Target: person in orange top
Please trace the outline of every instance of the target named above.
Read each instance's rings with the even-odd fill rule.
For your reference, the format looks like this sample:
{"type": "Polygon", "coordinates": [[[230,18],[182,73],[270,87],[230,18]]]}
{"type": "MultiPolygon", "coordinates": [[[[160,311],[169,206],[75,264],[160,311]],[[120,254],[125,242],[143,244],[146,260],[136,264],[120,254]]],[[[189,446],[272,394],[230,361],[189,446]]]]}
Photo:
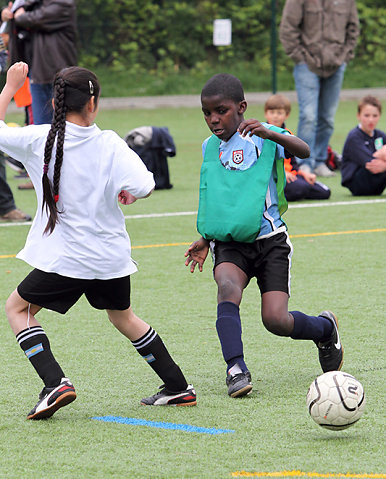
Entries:
{"type": "MultiPolygon", "coordinates": [[[[286,156],[284,162],[287,183],[284,191],[287,201],[295,201],[305,199],[328,199],[331,194],[330,189],[322,183],[316,180],[316,174],[301,170],[300,169],[295,157],[286,151],[286,156]]],[[[289,131],[285,126],[285,122],[289,117],[291,110],[291,104],[288,98],[281,94],[274,94],[267,99],[264,108],[264,114],[267,122],[281,128],[285,128],[289,131]]]]}

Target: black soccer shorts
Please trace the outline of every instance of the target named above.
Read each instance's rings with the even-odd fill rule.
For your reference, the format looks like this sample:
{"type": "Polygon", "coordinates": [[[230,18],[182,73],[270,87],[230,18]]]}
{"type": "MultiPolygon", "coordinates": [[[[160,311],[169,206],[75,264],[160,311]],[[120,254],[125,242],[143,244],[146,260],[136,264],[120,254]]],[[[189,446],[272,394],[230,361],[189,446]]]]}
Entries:
{"type": "Polygon", "coordinates": [[[220,263],[227,262],[234,264],[244,271],[248,278],[248,283],[251,278],[256,277],[261,294],[271,291],[283,291],[290,295],[290,270],[292,253],[293,249],[287,232],[282,232],[275,235],[249,243],[243,243],[232,241],[228,242],[214,241],[212,249],[212,256],[214,263],[214,270],[220,263]]]}
{"type": "Polygon", "coordinates": [[[94,279],[90,280],[86,279],[78,279],[62,276],[55,273],[49,273],[34,269],[19,285],[17,288],[18,293],[25,301],[62,314],[66,313],[80,298],[84,293],[90,305],[97,309],[124,310],[130,307],[130,276],[106,280],[94,279]]]}

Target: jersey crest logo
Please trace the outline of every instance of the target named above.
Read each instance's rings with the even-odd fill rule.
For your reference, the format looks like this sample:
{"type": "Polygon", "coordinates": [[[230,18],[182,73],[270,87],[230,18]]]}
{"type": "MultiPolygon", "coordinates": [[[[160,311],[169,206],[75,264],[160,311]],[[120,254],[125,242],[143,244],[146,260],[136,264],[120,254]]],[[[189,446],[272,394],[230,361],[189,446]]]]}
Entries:
{"type": "Polygon", "coordinates": [[[232,159],[235,164],[239,164],[243,162],[243,150],[236,150],[232,152],[232,159]]]}

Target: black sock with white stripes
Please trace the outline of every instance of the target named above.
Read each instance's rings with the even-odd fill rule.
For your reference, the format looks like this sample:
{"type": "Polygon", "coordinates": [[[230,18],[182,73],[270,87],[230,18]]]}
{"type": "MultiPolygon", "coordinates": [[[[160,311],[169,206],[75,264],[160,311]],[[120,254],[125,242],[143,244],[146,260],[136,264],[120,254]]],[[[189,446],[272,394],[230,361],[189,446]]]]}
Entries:
{"type": "Polygon", "coordinates": [[[150,327],[146,334],[137,340],[132,342],[133,346],[137,349],[138,353],[143,357],[162,380],[169,391],[174,392],[184,391],[187,388],[188,384],[181,370],[171,357],[159,335],[150,327]]]}
{"type": "Polygon", "coordinates": [[[36,326],[24,330],[20,332],[15,336],[20,346],[44,383],[46,387],[55,387],[60,384],[61,380],[65,376],[61,368],[55,359],[51,351],[49,341],[42,327],[36,326]]]}

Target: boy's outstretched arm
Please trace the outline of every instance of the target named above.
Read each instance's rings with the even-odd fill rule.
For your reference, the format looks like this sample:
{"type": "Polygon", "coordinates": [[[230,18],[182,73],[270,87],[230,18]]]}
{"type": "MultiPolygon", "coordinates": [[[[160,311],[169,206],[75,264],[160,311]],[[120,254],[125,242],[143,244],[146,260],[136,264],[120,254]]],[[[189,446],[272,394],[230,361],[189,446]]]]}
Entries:
{"type": "Polygon", "coordinates": [[[185,253],[185,257],[187,257],[185,264],[187,267],[191,263],[190,267],[190,271],[193,273],[195,269],[196,265],[198,265],[199,271],[202,272],[203,270],[203,265],[206,259],[209,249],[209,241],[208,241],[202,237],[197,241],[193,242],[185,253]]]}
{"type": "Polygon", "coordinates": [[[303,140],[293,135],[279,133],[267,128],[257,120],[252,119],[242,121],[237,129],[242,136],[250,135],[249,136],[255,135],[265,139],[269,139],[282,146],[291,154],[300,158],[308,158],[310,154],[310,148],[303,140]]]}

